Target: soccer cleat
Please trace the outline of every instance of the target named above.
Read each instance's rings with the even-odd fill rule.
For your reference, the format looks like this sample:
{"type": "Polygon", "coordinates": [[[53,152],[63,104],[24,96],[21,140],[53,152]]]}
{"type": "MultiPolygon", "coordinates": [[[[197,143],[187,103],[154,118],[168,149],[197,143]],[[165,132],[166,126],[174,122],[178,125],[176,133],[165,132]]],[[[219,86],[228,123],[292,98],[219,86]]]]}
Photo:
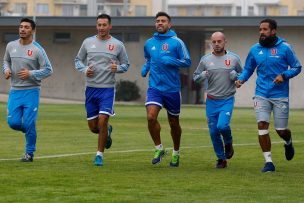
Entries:
{"type": "Polygon", "coordinates": [[[291,140],[290,143],[291,144],[286,145],[288,144],[284,144],[285,150],[285,155],[287,161],[288,159],[288,161],[293,159],[295,152],[292,142],[291,140]]]}
{"type": "Polygon", "coordinates": [[[31,155],[27,153],[25,153],[25,155],[19,160],[22,162],[33,162],[33,155],[31,155]]]}
{"type": "Polygon", "coordinates": [[[102,166],[103,164],[103,157],[99,155],[96,155],[95,160],[94,162],[96,166],[102,166]]]}
{"type": "Polygon", "coordinates": [[[108,127],[108,134],[107,141],[105,147],[107,149],[109,149],[111,147],[112,143],[112,141],[111,134],[113,130],[113,128],[110,124],[108,127]]]}
{"type": "Polygon", "coordinates": [[[216,164],[215,168],[220,169],[226,168],[227,166],[227,161],[222,159],[218,159],[216,164]]]}
{"type": "Polygon", "coordinates": [[[179,155],[172,155],[171,161],[170,164],[171,167],[178,167],[179,165],[179,155]]]}
{"type": "Polygon", "coordinates": [[[264,168],[260,171],[264,173],[267,172],[275,172],[275,167],[273,163],[271,162],[266,162],[264,168]]]}
{"type": "Polygon", "coordinates": [[[165,154],[165,150],[160,150],[156,149],[154,153],[154,158],[152,160],[152,164],[157,164],[161,162],[162,158],[165,154]]]}
{"type": "Polygon", "coordinates": [[[225,147],[225,155],[226,159],[231,159],[234,154],[234,149],[232,143],[228,143],[230,144],[226,144],[225,147]]]}

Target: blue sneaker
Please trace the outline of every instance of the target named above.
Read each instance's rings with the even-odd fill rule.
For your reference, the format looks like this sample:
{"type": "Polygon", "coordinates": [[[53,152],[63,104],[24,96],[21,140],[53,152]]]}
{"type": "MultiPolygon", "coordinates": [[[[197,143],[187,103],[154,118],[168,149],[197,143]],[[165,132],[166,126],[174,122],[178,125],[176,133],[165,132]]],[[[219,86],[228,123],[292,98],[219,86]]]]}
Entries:
{"type": "Polygon", "coordinates": [[[286,160],[290,161],[291,160],[293,159],[295,153],[294,148],[291,140],[290,143],[291,144],[286,145],[288,144],[284,144],[285,150],[285,154],[286,160]]]}
{"type": "Polygon", "coordinates": [[[110,124],[108,127],[108,134],[107,141],[105,147],[107,149],[109,149],[111,147],[112,143],[112,141],[111,134],[113,130],[113,128],[110,124]]]}
{"type": "Polygon", "coordinates": [[[162,158],[165,154],[165,150],[160,150],[156,149],[154,153],[154,158],[152,160],[152,164],[157,164],[161,162],[162,158]]]}
{"type": "Polygon", "coordinates": [[[103,164],[103,157],[99,155],[96,155],[95,160],[94,162],[96,166],[102,166],[103,164]]]}
{"type": "Polygon", "coordinates": [[[275,172],[275,167],[273,163],[271,162],[266,162],[264,168],[260,171],[264,173],[267,172],[275,172]]]}

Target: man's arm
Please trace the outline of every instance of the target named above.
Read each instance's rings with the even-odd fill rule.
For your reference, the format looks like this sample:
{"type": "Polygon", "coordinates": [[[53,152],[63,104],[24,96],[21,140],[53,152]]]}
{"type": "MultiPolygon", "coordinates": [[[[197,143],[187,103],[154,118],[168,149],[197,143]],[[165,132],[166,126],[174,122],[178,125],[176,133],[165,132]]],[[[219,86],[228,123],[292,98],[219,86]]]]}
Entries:
{"type": "Polygon", "coordinates": [[[147,49],[147,44],[145,44],[144,49],[144,56],[146,61],[144,65],[142,66],[141,75],[142,77],[146,77],[146,76],[150,70],[150,64],[151,58],[149,53],[147,49]]]}
{"type": "Polygon", "coordinates": [[[252,51],[250,51],[246,59],[245,66],[240,76],[237,77],[236,85],[240,87],[239,85],[241,85],[247,81],[250,78],[254,71],[257,65],[254,57],[252,53],[252,51]]]}
{"type": "Polygon", "coordinates": [[[201,59],[197,68],[193,74],[193,80],[198,83],[203,81],[204,80],[208,77],[208,73],[205,68],[204,57],[201,58],[203,59],[201,59]]]}
{"type": "Polygon", "coordinates": [[[29,77],[32,77],[37,80],[41,80],[48,77],[49,76],[53,73],[53,70],[50,62],[46,54],[45,50],[41,47],[39,47],[38,59],[38,63],[40,67],[39,70],[30,70],[29,73],[29,77]]]}
{"type": "Polygon", "coordinates": [[[5,76],[5,79],[9,79],[10,78],[12,73],[11,72],[11,60],[8,49],[8,45],[6,48],[6,50],[4,55],[3,64],[2,71],[5,76]]]}
{"type": "Polygon", "coordinates": [[[170,65],[178,67],[190,67],[191,65],[191,59],[188,51],[185,45],[182,40],[178,39],[177,51],[178,53],[178,58],[175,58],[171,56],[163,56],[162,59],[162,63],[164,63],[166,65],[170,65]]]}
{"type": "Polygon", "coordinates": [[[121,46],[122,44],[122,49],[118,56],[118,58],[120,65],[117,65],[117,69],[116,72],[119,73],[123,73],[127,71],[129,67],[129,62],[126,50],[124,45],[122,43],[121,46]]]}
{"type": "Polygon", "coordinates": [[[287,62],[290,67],[291,68],[287,70],[282,73],[281,75],[284,80],[287,80],[294,77],[300,73],[301,71],[302,66],[295,53],[291,46],[288,46],[287,51],[287,56],[286,54],[287,60],[287,62]]]}
{"type": "Polygon", "coordinates": [[[78,72],[86,73],[88,68],[84,63],[85,60],[87,56],[87,52],[84,45],[84,41],[81,46],[78,53],[74,61],[76,70],[80,71],[78,72]]]}

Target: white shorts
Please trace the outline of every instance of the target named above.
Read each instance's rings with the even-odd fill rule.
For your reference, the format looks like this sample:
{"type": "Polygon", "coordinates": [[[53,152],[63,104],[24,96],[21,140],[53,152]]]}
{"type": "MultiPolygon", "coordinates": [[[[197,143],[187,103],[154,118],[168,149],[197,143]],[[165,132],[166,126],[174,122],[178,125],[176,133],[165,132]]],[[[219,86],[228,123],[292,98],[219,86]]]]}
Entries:
{"type": "Polygon", "coordinates": [[[289,99],[287,98],[266,98],[258,96],[255,96],[253,99],[254,103],[254,107],[256,115],[256,118],[257,122],[264,121],[270,123],[271,110],[272,112],[273,110],[274,123],[275,129],[287,129],[288,127],[289,107],[289,99]]]}

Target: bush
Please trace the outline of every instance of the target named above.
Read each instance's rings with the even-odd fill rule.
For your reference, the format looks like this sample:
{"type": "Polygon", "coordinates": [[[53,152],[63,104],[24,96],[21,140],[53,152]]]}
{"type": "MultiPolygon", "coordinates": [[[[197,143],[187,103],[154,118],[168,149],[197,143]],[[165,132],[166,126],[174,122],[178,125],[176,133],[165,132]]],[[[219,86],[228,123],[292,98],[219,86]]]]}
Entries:
{"type": "Polygon", "coordinates": [[[115,97],[117,101],[131,101],[136,100],[140,98],[139,90],[140,92],[140,90],[136,83],[136,82],[129,81],[125,80],[120,80],[116,85],[116,95],[115,97]]]}

